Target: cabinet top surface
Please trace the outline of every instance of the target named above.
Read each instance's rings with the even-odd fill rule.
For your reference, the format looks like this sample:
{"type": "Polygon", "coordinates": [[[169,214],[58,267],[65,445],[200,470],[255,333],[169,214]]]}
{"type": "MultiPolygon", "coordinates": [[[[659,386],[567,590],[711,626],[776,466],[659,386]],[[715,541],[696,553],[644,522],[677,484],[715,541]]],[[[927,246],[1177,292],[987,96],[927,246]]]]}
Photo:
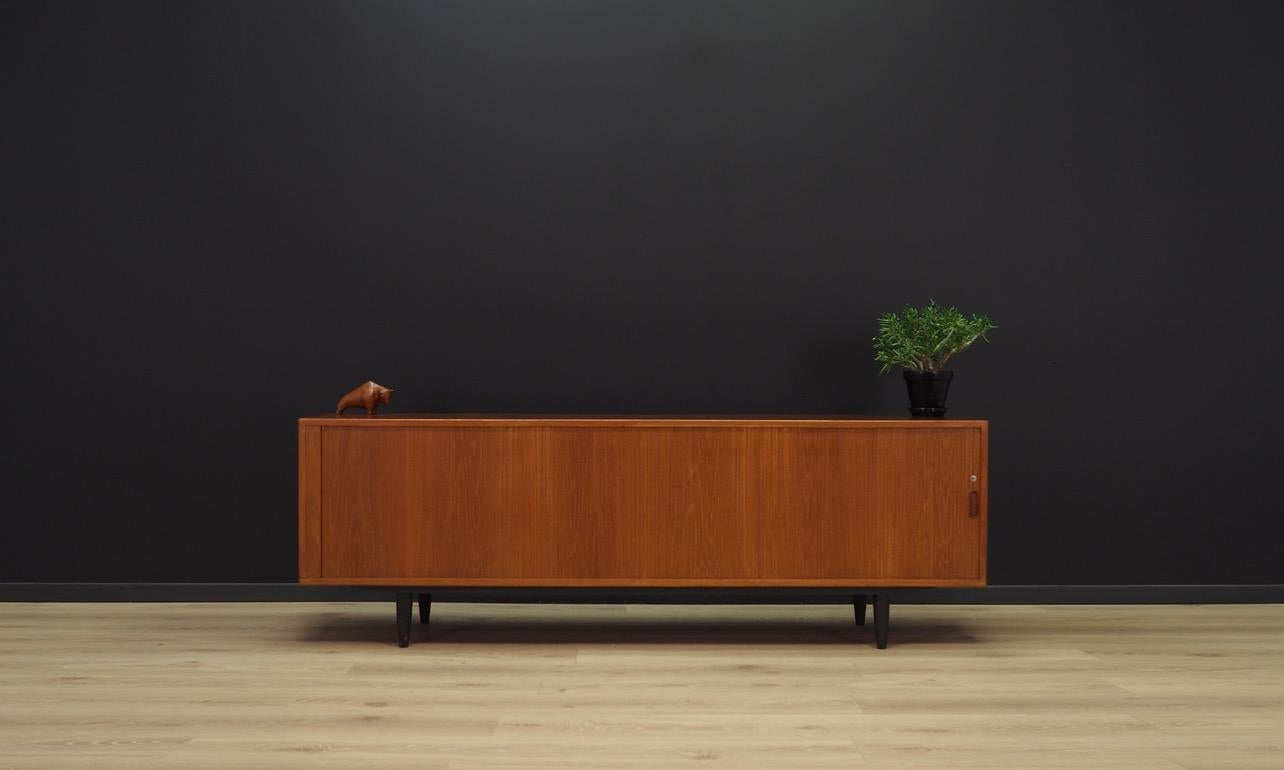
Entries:
{"type": "Polygon", "coordinates": [[[512,427],[772,427],[889,427],[913,429],[950,428],[986,428],[989,421],[976,419],[923,419],[846,415],[567,415],[545,414],[378,414],[370,416],[358,412],[341,416],[333,415],[299,418],[300,426],[353,427],[445,426],[512,427]]]}

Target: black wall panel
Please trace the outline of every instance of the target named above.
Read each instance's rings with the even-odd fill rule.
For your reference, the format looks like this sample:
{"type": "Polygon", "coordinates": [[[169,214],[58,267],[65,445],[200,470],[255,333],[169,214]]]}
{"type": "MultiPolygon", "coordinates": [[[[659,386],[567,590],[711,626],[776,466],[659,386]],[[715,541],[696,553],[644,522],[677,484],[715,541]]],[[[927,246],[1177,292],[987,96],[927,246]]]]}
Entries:
{"type": "Polygon", "coordinates": [[[330,410],[340,394],[368,377],[396,388],[396,410],[691,413],[904,413],[899,376],[878,377],[869,346],[877,313],[931,298],[995,317],[994,341],[958,359],[952,412],[992,419],[991,582],[1011,584],[1284,583],[1284,518],[1280,505],[1284,196],[1284,13],[1279,3],[776,0],[454,0],[435,2],[31,2],[7,3],[0,32],[4,109],[0,360],[6,377],[0,581],[283,581],[295,576],[295,417],[330,410]]]}

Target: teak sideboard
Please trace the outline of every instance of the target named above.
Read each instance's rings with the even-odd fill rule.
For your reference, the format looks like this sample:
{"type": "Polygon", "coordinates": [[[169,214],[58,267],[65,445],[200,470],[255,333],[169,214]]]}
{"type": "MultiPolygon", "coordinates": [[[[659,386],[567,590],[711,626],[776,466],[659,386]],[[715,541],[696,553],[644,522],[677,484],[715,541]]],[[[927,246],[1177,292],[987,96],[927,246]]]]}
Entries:
{"type": "Polygon", "coordinates": [[[852,589],[857,624],[864,624],[867,597],[873,598],[877,647],[886,647],[889,604],[885,588],[978,585],[986,583],[988,423],[980,420],[859,419],[819,417],[571,417],[362,415],[299,420],[299,573],[303,584],[396,587],[398,643],[409,645],[412,603],[419,598],[421,622],[428,622],[432,587],[819,587],[852,589]]]}

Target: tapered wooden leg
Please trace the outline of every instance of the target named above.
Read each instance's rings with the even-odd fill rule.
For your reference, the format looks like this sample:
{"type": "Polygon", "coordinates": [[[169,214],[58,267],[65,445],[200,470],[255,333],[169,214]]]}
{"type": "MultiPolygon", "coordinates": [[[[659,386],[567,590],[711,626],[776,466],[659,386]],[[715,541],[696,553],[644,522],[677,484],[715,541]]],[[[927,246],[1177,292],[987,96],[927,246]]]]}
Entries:
{"type": "Polygon", "coordinates": [[[410,637],[413,594],[409,592],[397,592],[396,599],[397,633],[399,646],[403,648],[408,647],[410,643],[410,637]]]}
{"type": "Polygon", "coordinates": [[[426,625],[429,621],[431,609],[431,594],[418,594],[419,615],[420,623],[426,625]]]}
{"type": "Polygon", "coordinates": [[[867,599],[866,595],[855,595],[853,599],[854,612],[856,625],[863,626],[866,624],[866,619],[867,599]]]}
{"type": "Polygon", "coordinates": [[[880,649],[886,649],[888,633],[890,603],[888,594],[875,594],[873,598],[876,647],[880,649]]]}

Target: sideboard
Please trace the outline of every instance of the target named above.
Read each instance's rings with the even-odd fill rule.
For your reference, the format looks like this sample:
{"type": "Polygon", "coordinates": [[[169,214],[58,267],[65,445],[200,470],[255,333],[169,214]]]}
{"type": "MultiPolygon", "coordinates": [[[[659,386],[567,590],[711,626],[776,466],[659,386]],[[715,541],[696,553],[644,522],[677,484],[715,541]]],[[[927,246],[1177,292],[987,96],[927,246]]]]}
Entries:
{"type": "Polygon", "coordinates": [[[450,415],[356,415],[304,418],[299,421],[299,575],[303,584],[395,587],[400,646],[410,642],[412,604],[418,599],[422,623],[428,621],[434,587],[818,587],[851,589],[856,623],[864,625],[867,599],[874,604],[876,646],[887,646],[890,588],[976,586],[986,583],[988,422],[978,420],[859,419],[842,417],[595,417],[450,415]]]}

